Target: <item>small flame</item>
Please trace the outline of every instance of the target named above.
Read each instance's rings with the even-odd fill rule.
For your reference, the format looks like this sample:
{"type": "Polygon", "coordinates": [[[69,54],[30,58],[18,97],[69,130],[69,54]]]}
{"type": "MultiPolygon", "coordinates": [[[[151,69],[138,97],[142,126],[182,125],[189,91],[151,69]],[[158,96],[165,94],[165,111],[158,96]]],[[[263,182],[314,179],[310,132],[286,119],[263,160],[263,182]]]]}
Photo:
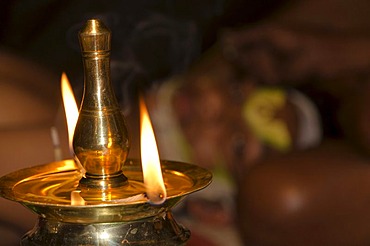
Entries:
{"type": "Polygon", "coordinates": [[[71,192],[71,205],[74,206],[82,206],[86,204],[85,200],[84,200],[80,194],[81,191],[77,190],[71,192]]]}
{"type": "Polygon", "coordinates": [[[144,182],[146,189],[146,194],[149,200],[153,204],[162,204],[165,200],[167,196],[162,174],[158,150],[155,138],[154,133],[147,109],[143,98],[140,98],[140,108],[141,138],[141,159],[143,170],[143,174],[144,182]]]}
{"type": "Polygon", "coordinates": [[[77,104],[74,95],[73,91],[66,74],[64,73],[63,72],[61,79],[61,85],[63,101],[67,123],[68,133],[69,147],[71,154],[73,153],[73,149],[72,144],[73,140],[73,136],[76,124],[79,116],[77,104]]]}

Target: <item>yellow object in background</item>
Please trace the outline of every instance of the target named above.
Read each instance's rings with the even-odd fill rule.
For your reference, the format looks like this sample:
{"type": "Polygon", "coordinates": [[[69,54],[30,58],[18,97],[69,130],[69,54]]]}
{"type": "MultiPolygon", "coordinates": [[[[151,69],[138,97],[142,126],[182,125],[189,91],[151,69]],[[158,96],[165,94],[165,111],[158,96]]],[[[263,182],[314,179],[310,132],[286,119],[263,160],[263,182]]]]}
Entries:
{"type": "Polygon", "coordinates": [[[243,116],[245,120],[254,133],[263,141],[281,151],[287,151],[291,148],[292,140],[286,123],[282,120],[276,117],[276,113],[284,107],[287,100],[287,96],[285,91],[279,88],[258,88],[248,98],[244,105],[243,112],[243,116]]]}

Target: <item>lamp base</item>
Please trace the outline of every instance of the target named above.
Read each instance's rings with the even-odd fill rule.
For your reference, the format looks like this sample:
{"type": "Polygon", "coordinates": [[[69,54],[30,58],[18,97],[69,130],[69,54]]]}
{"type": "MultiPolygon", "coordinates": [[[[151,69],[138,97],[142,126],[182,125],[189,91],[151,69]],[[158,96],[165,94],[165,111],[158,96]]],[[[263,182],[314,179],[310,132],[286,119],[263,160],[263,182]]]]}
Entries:
{"type": "Polygon", "coordinates": [[[60,246],[65,245],[71,246],[72,245],[154,245],[168,246],[181,245],[185,245],[190,237],[190,231],[176,222],[170,210],[154,217],[147,218],[142,220],[130,222],[94,223],[88,224],[72,223],[68,223],[55,220],[51,220],[40,216],[34,228],[22,237],[21,242],[21,246],[52,245],[56,245],[60,246]]]}

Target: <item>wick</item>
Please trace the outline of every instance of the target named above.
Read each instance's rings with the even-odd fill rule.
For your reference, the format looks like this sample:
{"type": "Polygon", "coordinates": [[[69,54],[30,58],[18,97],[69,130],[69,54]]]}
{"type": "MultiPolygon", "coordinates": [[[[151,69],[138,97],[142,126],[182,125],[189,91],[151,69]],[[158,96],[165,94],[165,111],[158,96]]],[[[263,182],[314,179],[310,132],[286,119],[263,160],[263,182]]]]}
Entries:
{"type": "Polygon", "coordinates": [[[150,196],[147,191],[145,194],[144,192],[144,196],[148,199],[148,202],[152,205],[160,205],[164,203],[166,199],[164,198],[166,198],[165,194],[161,193],[162,192],[157,193],[151,192],[150,196]]]}
{"type": "Polygon", "coordinates": [[[62,151],[60,145],[59,135],[56,127],[54,126],[53,125],[50,129],[51,138],[54,149],[54,157],[55,161],[59,161],[62,160],[62,151]]]}
{"type": "Polygon", "coordinates": [[[110,202],[117,203],[127,203],[145,200],[147,200],[146,194],[144,193],[136,195],[126,198],[120,199],[118,199],[113,200],[110,202]]]}

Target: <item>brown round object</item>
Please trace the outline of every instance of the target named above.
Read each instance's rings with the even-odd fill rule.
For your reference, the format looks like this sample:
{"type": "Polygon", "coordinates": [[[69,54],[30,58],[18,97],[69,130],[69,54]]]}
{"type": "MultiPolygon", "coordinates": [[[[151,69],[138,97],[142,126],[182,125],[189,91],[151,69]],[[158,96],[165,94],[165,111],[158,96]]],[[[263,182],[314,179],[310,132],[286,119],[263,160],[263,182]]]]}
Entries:
{"type": "Polygon", "coordinates": [[[245,241],[248,245],[370,245],[370,188],[370,168],[369,161],[356,153],[344,143],[334,143],[330,142],[310,151],[295,153],[279,158],[265,161],[250,171],[244,178],[241,185],[238,200],[239,225],[245,241]]]}

